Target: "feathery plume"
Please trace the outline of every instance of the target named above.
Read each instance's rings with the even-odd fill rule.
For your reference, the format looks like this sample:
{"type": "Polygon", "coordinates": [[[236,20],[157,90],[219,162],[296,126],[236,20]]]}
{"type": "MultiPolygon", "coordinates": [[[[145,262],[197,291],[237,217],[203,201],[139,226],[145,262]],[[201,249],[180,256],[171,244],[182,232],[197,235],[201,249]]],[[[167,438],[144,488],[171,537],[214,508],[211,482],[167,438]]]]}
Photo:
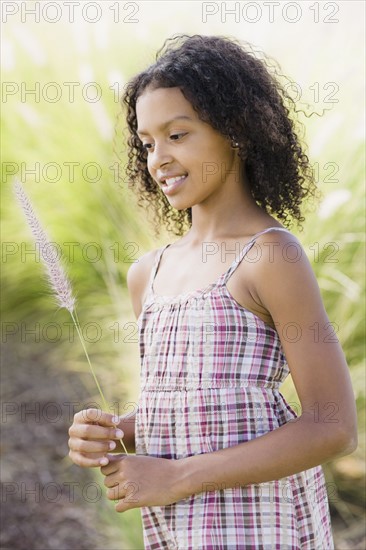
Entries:
{"type": "Polygon", "coordinates": [[[72,294],[72,290],[71,285],[57,256],[57,253],[52,256],[52,250],[53,246],[41,225],[33,209],[32,205],[23,188],[19,180],[16,179],[14,187],[16,196],[22,208],[30,228],[35,239],[36,245],[39,249],[40,254],[44,262],[50,284],[60,308],[66,308],[70,313],[74,311],[75,303],[75,299],[72,294]]]}
{"type": "MultiPolygon", "coordinates": [[[[36,246],[38,246],[42,257],[50,285],[53,291],[57,302],[61,308],[65,308],[69,311],[78,335],[95,382],[103,402],[104,410],[108,410],[107,403],[100,385],[93,368],[87,351],[75,308],[76,301],[73,295],[71,285],[66,275],[60,260],[57,256],[51,257],[48,250],[52,249],[52,244],[37,217],[30,201],[18,179],[16,179],[14,183],[15,194],[21,206],[35,240],[36,246]]],[[[129,454],[121,438],[120,442],[126,454],[129,454]]]]}

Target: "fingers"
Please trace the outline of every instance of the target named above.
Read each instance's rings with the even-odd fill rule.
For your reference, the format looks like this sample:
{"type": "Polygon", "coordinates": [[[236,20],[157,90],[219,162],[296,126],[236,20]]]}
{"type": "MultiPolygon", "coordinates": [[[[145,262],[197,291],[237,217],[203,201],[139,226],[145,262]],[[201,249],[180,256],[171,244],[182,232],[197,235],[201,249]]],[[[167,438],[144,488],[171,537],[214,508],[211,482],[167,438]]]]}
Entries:
{"type": "Polygon", "coordinates": [[[120,440],[124,435],[123,431],[117,428],[120,419],[110,414],[97,409],[87,409],[74,414],[74,421],[69,430],[69,439],[68,444],[70,449],[69,456],[74,463],[83,467],[95,467],[108,464],[109,460],[105,455],[116,448],[116,442],[113,440],[120,440]]]}
{"type": "Polygon", "coordinates": [[[77,451],[83,453],[98,453],[105,454],[110,451],[115,449],[116,445],[115,441],[99,441],[87,440],[76,438],[69,438],[69,448],[74,451],[77,451]]]}
{"type": "Polygon", "coordinates": [[[101,411],[103,410],[91,408],[80,411],[74,415],[74,423],[79,424],[91,424],[96,423],[101,426],[110,427],[118,425],[121,419],[118,416],[108,413],[101,411]]]}
{"type": "Polygon", "coordinates": [[[101,469],[101,473],[106,476],[108,476],[118,471],[119,467],[117,463],[127,458],[126,455],[121,454],[119,455],[107,454],[106,457],[107,457],[109,461],[108,465],[102,467],[101,469]]]}
{"type": "Polygon", "coordinates": [[[126,499],[121,499],[115,507],[116,512],[122,513],[134,507],[126,503],[126,499]]]}
{"type": "Polygon", "coordinates": [[[76,451],[93,452],[113,450],[116,446],[112,444],[112,441],[121,439],[124,435],[122,430],[118,429],[112,419],[115,420],[113,416],[97,409],[88,409],[75,414],[73,423],[69,429],[69,445],[71,449],[76,451]],[[87,446],[84,445],[83,441],[89,442],[87,446]],[[97,443],[99,439],[101,444],[97,443]]]}
{"type": "Polygon", "coordinates": [[[123,438],[124,434],[123,431],[117,428],[113,427],[105,427],[97,425],[91,424],[74,423],[71,426],[69,430],[69,436],[72,438],[79,438],[87,440],[101,440],[110,439],[110,440],[123,438]]]}
{"type": "Polygon", "coordinates": [[[69,456],[73,462],[75,464],[79,466],[88,468],[93,467],[99,467],[108,464],[108,459],[105,454],[97,453],[88,453],[87,455],[83,455],[82,453],[71,450],[69,452],[69,456]]]}

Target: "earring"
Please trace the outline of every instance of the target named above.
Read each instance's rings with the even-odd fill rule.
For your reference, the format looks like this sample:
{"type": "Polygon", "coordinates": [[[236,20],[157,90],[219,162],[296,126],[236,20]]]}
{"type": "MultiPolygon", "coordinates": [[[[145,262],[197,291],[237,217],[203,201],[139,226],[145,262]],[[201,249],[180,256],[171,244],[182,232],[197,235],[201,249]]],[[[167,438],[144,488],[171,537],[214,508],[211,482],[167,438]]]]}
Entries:
{"type": "Polygon", "coordinates": [[[234,139],[236,138],[232,138],[231,141],[231,147],[235,149],[238,148],[239,148],[239,143],[234,139]]]}

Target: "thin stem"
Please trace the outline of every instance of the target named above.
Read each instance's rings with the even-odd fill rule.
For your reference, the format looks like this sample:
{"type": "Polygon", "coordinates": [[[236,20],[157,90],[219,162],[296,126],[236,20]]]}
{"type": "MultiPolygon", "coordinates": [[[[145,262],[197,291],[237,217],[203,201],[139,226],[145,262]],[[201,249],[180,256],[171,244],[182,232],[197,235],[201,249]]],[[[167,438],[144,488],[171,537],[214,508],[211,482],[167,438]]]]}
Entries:
{"type": "MultiPolygon", "coordinates": [[[[76,311],[74,308],[75,316],[74,316],[73,312],[69,310],[81,343],[93,377],[99,392],[102,399],[104,409],[108,412],[108,406],[102,390],[94,370],[91,363],[84,341],[80,327],[79,322],[76,311]]],[[[121,438],[120,442],[126,454],[129,454],[121,438]]]]}

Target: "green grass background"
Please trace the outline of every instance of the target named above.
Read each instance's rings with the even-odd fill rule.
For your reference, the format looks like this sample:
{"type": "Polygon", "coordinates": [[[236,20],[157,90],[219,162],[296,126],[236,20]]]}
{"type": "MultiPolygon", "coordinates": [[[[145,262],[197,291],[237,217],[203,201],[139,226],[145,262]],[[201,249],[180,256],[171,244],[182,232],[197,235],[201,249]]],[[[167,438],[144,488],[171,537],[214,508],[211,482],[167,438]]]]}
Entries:
{"type": "MultiPolygon", "coordinates": [[[[75,22],[37,23],[30,18],[22,23],[20,14],[9,18],[3,39],[2,158],[2,239],[3,331],[13,322],[20,330],[9,338],[25,356],[33,338],[21,342],[21,325],[56,323],[62,328],[69,319],[66,312],[57,310],[49,294],[39,261],[26,251],[32,248],[30,233],[12,194],[12,171],[20,177],[52,241],[59,244],[77,295],[80,324],[99,322],[100,337],[90,327],[88,348],[109,401],[119,404],[121,414],[137,401],[139,386],[139,362],[135,320],[126,290],[126,272],[132,261],[148,250],[176,239],[163,230],[159,239],[155,238],[145,212],[139,210],[127,181],[116,181],[112,167],[124,153],[122,121],[117,119],[119,111],[118,93],[128,78],[153,61],[155,52],[167,37],[176,32],[231,35],[248,41],[277,60],[282,70],[301,90],[300,108],[319,113],[326,109],[324,116],[299,116],[307,131],[304,135],[323,196],[322,203],[308,215],[302,234],[296,231],[312,262],[330,320],[335,324],[349,364],[359,414],[360,446],[352,455],[325,465],[327,480],[335,480],[340,493],[333,506],[346,522],[355,512],[354,505],[362,503],[362,491],[356,488],[363,479],[364,435],[365,431],[364,329],[364,130],[362,54],[363,32],[361,24],[364,9],[362,2],[338,2],[337,23],[324,23],[324,17],[331,14],[320,3],[319,22],[315,22],[308,2],[302,3],[302,18],[296,23],[288,23],[278,11],[273,23],[269,22],[263,5],[261,18],[255,23],[219,14],[202,21],[202,3],[192,2],[145,2],[129,3],[138,8],[131,24],[126,21],[133,9],[120,1],[119,23],[113,23],[112,3],[102,2],[102,19],[93,25],[77,17],[75,22]],[[81,90],[90,81],[97,82],[102,93],[100,101],[93,103],[84,99],[81,90]],[[85,179],[82,170],[89,163],[98,163],[102,176],[95,182],[88,181],[94,174],[92,168],[85,179]],[[46,85],[55,81],[63,92],[60,101],[47,101],[54,91],[46,85]],[[51,167],[42,175],[47,163],[58,163],[62,169],[59,181],[49,181],[55,174],[51,167]],[[40,163],[40,180],[22,171],[22,164],[28,168],[40,163]],[[75,180],[71,183],[66,163],[79,163],[75,168],[75,180]],[[76,82],[75,99],[71,102],[66,82],[76,82]],[[40,98],[20,93],[40,85],[40,98]],[[97,249],[102,256],[94,262],[93,255],[97,249]],[[13,85],[14,95],[3,95],[13,85]],[[68,243],[75,243],[72,257],[68,243]]],[[[66,372],[78,372],[85,381],[85,397],[99,401],[92,381],[88,379],[87,366],[77,342],[70,343],[65,328],[58,339],[51,329],[38,345],[46,345],[50,363],[59,365],[66,372]]],[[[122,526],[132,548],[142,547],[139,509],[121,515],[108,515],[108,521],[122,526]]],[[[289,376],[281,390],[290,402],[299,402],[289,376]]]]}

